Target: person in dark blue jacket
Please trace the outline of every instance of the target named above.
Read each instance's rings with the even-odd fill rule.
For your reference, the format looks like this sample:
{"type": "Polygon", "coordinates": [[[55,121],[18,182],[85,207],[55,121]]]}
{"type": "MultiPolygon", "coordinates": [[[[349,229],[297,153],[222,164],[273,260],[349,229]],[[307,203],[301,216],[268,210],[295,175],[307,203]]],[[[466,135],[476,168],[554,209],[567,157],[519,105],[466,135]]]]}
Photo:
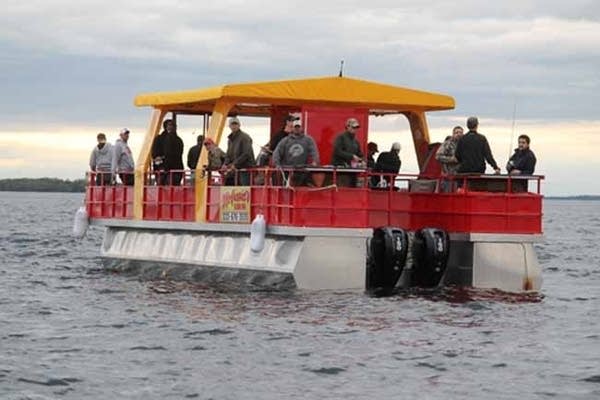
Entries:
{"type": "Polygon", "coordinates": [[[506,169],[510,175],[533,175],[535,170],[536,160],[535,154],[531,150],[529,147],[530,143],[530,138],[526,135],[520,135],[518,138],[518,147],[507,163],[506,169]]]}

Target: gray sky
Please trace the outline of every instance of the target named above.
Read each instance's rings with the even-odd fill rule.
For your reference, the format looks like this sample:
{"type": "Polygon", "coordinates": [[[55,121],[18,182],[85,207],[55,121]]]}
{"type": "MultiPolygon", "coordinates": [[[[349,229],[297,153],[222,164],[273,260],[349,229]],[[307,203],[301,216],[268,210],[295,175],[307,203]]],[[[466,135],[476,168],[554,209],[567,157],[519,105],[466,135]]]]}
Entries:
{"type": "MultiPolygon", "coordinates": [[[[584,147],[600,145],[600,118],[596,109],[600,103],[600,1],[514,1],[492,2],[468,0],[446,1],[314,1],[292,2],[270,1],[168,1],[154,0],[118,2],[96,1],[5,1],[0,16],[0,71],[3,89],[0,95],[0,115],[5,125],[0,130],[0,177],[53,175],[63,177],[79,177],[87,159],[97,131],[114,132],[121,126],[145,129],[150,111],[132,106],[134,95],[148,91],[188,89],[234,82],[337,75],[340,59],[345,59],[347,76],[450,94],[456,98],[456,110],[432,115],[430,122],[433,134],[443,137],[455,122],[471,114],[480,116],[481,130],[487,134],[500,165],[505,163],[510,143],[513,108],[517,103],[517,131],[528,130],[540,162],[537,172],[548,175],[548,194],[589,193],[600,194],[600,183],[589,170],[599,171],[600,163],[591,151],[580,153],[572,141],[584,147]],[[41,142],[55,153],[65,141],[72,142],[61,165],[38,148],[41,142]],[[564,171],[573,168],[585,170],[576,183],[564,171]]],[[[394,122],[379,124],[381,130],[394,129],[394,122]]]]}

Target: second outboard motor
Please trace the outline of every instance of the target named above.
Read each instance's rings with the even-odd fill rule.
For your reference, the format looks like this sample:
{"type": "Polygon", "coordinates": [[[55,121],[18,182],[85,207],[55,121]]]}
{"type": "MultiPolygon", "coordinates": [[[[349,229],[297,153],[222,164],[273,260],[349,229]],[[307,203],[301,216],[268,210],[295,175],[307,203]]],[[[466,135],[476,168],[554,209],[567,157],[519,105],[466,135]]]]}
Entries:
{"type": "Polygon", "coordinates": [[[445,230],[434,228],[425,228],[415,233],[412,249],[413,264],[414,264],[411,280],[412,285],[429,288],[438,286],[446,270],[449,253],[449,236],[445,230]]]}
{"type": "Polygon", "coordinates": [[[406,262],[408,247],[408,235],[404,230],[391,227],[382,227],[374,229],[373,237],[369,240],[368,247],[367,267],[366,276],[366,289],[370,293],[378,296],[390,294],[398,281],[401,275],[406,262]]]}

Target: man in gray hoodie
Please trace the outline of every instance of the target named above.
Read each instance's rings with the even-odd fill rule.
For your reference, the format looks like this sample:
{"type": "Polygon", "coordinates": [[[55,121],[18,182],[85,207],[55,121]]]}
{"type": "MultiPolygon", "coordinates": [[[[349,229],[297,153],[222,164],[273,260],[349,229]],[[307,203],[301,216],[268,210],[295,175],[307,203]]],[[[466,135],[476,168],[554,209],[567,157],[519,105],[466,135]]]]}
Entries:
{"type": "MultiPolygon", "coordinates": [[[[281,168],[292,168],[303,167],[309,164],[315,166],[320,163],[318,150],[313,138],[305,134],[302,127],[302,121],[298,119],[293,122],[293,129],[292,133],[281,140],[275,149],[273,156],[273,160],[276,167],[281,168]]],[[[308,184],[310,180],[310,176],[305,172],[295,171],[292,176],[292,185],[297,186],[304,186],[308,184]]]]}
{"type": "Polygon", "coordinates": [[[97,138],[98,144],[94,148],[90,156],[89,166],[91,171],[95,173],[95,179],[96,185],[108,185],[111,183],[112,179],[111,169],[113,157],[113,152],[112,145],[106,142],[106,137],[104,133],[98,133],[97,138]]]}
{"type": "Polygon", "coordinates": [[[118,174],[123,184],[130,186],[134,185],[134,168],[135,166],[131,150],[127,143],[130,131],[124,127],[120,132],[119,137],[113,147],[114,149],[114,153],[111,170],[113,174],[118,174]]]}

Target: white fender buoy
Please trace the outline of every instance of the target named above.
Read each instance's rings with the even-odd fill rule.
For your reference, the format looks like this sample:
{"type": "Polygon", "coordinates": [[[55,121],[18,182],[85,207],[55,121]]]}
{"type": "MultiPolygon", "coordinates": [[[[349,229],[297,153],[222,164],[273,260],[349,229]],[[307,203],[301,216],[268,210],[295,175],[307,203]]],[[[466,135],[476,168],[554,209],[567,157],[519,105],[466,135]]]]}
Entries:
{"type": "Polygon", "coordinates": [[[73,236],[79,238],[83,238],[87,231],[89,223],[88,218],[88,214],[84,206],[81,206],[76,212],[75,214],[73,228],[73,236]]]}
{"type": "Polygon", "coordinates": [[[257,253],[262,251],[264,247],[265,243],[266,227],[266,222],[263,214],[257,214],[251,225],[250,244],[251,251],[257,253]]]}

